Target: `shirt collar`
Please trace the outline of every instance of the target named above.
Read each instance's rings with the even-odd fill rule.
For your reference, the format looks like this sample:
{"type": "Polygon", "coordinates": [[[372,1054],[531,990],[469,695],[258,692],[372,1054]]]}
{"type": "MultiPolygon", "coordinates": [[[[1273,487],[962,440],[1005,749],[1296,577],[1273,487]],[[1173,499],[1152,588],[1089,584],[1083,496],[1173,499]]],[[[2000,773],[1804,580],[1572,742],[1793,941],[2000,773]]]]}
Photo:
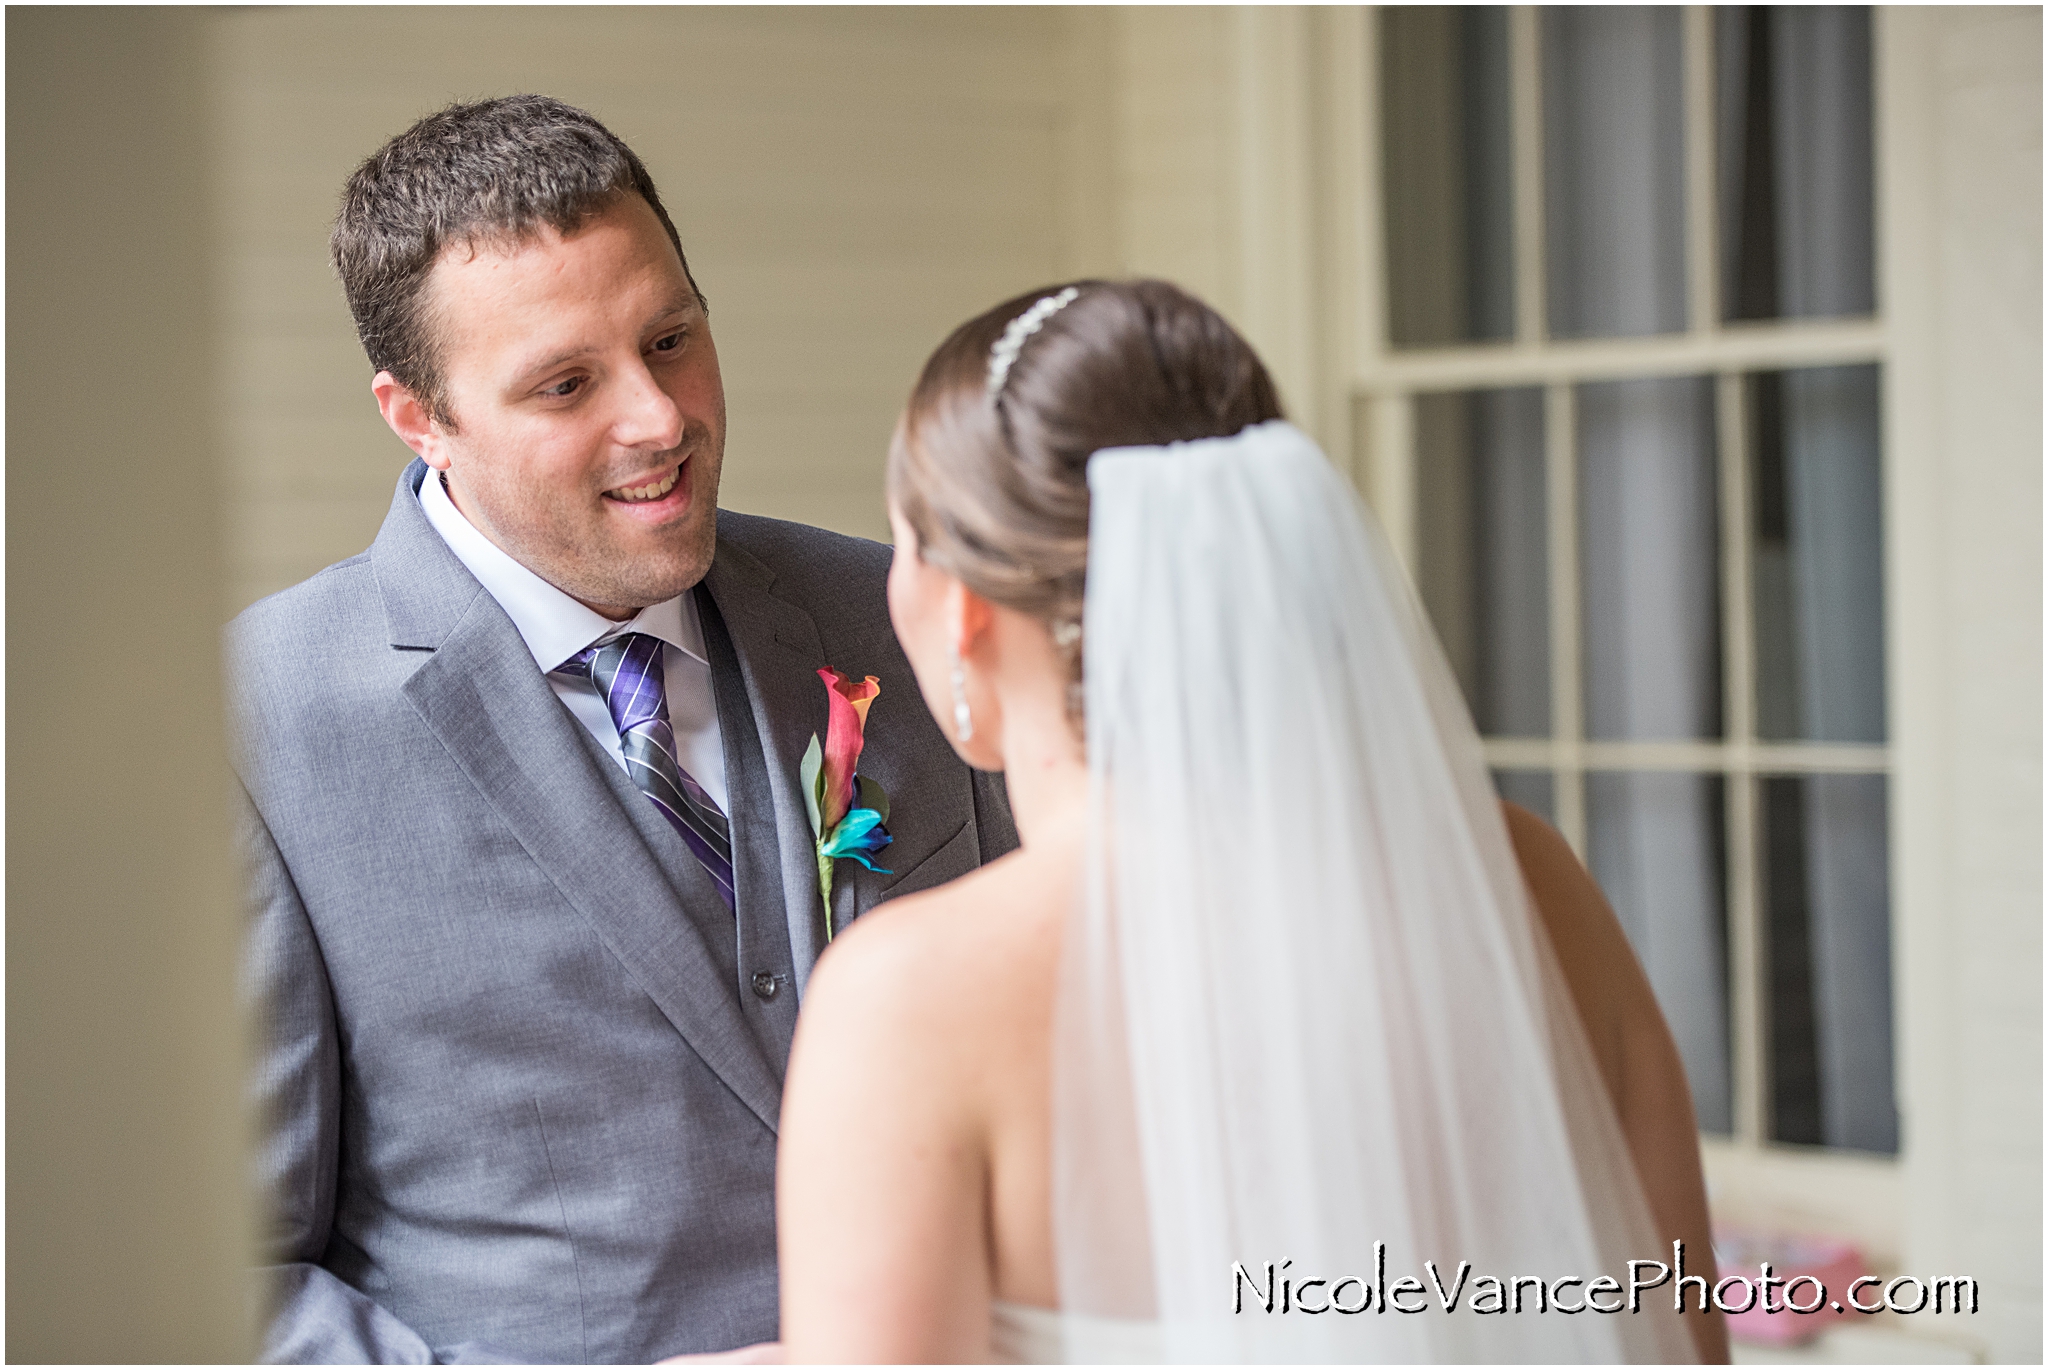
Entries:
{"type": "Polygon", "coordinates": [[[621,623],[605,618],[540,577],[487,538],[458,510],[445,490],[440,473],[430,468],[420,487],[419,500],[426,517],[461,562],[507,613],[542,671],[550,673],[586,647],[630,631],[650,634],[708,666],[701,627],[692,596],[687,592],[645,608],[632,619],[621,623]]]}

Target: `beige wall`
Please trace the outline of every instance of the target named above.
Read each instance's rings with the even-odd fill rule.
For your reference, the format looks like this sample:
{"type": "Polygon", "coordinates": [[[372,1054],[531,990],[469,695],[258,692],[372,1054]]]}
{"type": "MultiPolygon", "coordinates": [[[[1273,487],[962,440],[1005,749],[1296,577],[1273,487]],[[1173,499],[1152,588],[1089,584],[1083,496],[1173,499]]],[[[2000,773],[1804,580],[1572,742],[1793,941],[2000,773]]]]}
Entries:
{"type": "Polygon", "coordinates": [[[1887,399],[1892,697],[1898,759],[1894,815],[1906,1270],[1977,1276],[1984,1284],[1984,1313],[1961,1333],[1999,1359],[2038,1361],[2042,1353],[2042,770],[2042,40],[2040,8],[1881,10],[1878,133],[1890,178],[1883,192],[1883,282],[1895,346],[1887,399]]]}
{"type": "Polygon", "coordinates": [[[7,1015],[6,1358],[15,1361],[232,1361],[244,1358],[248,1204],[242,1163],[241,1032],[234,1005],[238,929],[228,847],[217,652],[225,569],[220,553],[224,498],[211,398],[217,374],[204,272],[209,213],[202,181],[201,46],[194,19],[176,11],[14,9],[7,14],[7,1015]]]}
{"type": "Polygon", "coordinates": [[[1333,451],[1343,450],[1345,435],[1323,365],[1324,330],[1343,296],[1322,279],[1316,158],[1323,145],[1314,121],[1327,112],[1315,97],[1315,44],[1342,28],[1297,7],[1159,7],[1104,10],[1075,61],[1084,66],[1083,91],[1104,90],[1105,137],[1086,146],[1098,162],[1112,217],[1108,227],[1116,272],[1169,278],[1204,298],[1244,332],[1270,368],[1290,416],[1333,451]]]}
{"type": "Polygon", "coordinates": [[[222,13],[211,25],[219,195],[229,210],[218,257],[230,350],[222,403],[235,490],[232,547],[237,605],[288,585],[369,543],[408,455],[375,414],[365,364],[323,248],[339,187],[356,162],[419,116],[452,100],[534,89],[589,108],[634,145],[661,186],[711,309],[728,391],[730,431],[721,504],[886,539],[879,479],[892,420],[923,359],[952,326],[1009,294],[1105,264],[1101,218],[1083,184],[1086,103],[1076,98],[1071,36],[1086,17],[1055,9],[545,8],[252,9],[222,13]]]}

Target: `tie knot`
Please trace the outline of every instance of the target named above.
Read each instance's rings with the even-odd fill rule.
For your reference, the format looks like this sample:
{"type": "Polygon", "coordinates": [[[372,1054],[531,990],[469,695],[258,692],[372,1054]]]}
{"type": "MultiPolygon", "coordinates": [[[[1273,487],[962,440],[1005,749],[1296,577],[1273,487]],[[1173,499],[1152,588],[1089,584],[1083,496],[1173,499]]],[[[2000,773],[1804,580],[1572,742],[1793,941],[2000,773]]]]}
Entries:
{"type": "Polygon", "coordinates": [[[652,722],[668,725],[661,639],[648,634],[630,632],[583,649],[557,669],[563,673],[590,679],[596,685],[621,736],[634,728],[652,722]]]}

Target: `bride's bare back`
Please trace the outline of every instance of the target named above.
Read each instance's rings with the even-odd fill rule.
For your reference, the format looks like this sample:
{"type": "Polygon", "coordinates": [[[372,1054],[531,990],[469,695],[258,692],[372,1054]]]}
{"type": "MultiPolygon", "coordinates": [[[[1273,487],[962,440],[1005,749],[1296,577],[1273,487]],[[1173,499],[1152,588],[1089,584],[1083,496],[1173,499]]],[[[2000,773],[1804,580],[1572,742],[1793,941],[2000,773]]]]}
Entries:
{"type": "MultiPolygon", "coordinates": [[[[779,1188],[783,1337],[792,1360],[969,1361],[988,1357],[991,1301],[1057,1306],[1050,1214],[1051,1029],[1062,935],[1081,868],[1084,836],[1077,813],[1061,816],[1023,850],[943,888],[884,905],[836,943],[813,977],[792,1057],[782,1123],[779,1188]]],[[[1561,837],[1527,811],[1506,805],[1509,833],[1630,1145],[1660,1233],[1686,1241],[1689,1253],[1712,1253],[1693,1111],[1676,1048],[1614,913],[1561,837]]],[[[1693,1318],[1703,1360],[1726,1360],[1725,1336],[1717,1318],[1693,1318]]]]}
{"type": "Polygon", "coordinates": [[[1050,1036],[1061,932],[1081,866],[1080,828],[1072,825],[943,888],[885,904],[846,932],[821,959],[810,985],[790,1064],[781,1129],[778,1193],[783,1338],[791,1360],[970,1361],[987,1359],[991,1299],[1048,1307],[1057,1304],[1050,1227],[1050,1036]]]}

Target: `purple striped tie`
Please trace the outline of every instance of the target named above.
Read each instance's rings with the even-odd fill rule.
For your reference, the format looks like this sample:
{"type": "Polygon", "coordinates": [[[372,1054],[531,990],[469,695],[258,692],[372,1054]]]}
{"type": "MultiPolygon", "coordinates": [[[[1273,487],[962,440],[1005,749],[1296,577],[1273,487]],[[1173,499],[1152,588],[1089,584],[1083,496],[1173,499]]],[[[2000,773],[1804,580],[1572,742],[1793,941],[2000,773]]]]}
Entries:
{"type": "Polygon", "coordinates": [[[585,648],[557,669],[561,673],[591,680],[601,693],[620,736],[621,748],[629,775],[674,828],[713,879],[729,911],[736,905],[728,820],[707,791],[680,766],[666,703],[661,639],[646,634],[628,633],[604,643],[585,648]]]}

